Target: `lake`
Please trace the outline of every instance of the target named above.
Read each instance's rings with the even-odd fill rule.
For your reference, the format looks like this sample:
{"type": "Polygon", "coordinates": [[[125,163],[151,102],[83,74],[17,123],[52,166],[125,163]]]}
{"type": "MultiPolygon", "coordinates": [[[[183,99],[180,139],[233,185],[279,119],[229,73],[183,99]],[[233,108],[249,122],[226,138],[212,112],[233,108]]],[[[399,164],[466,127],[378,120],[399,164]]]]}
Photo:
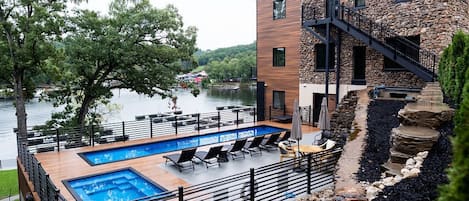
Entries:
{"type": "MultiPolygon", "coordinates": [[[[199,95],[195,97],[191,94],[189,90],[181,89],[174,90],[174,94],[178,97],[176,106],[185,114],[211,112],[216,111],[216,107],[220,106],[239,105],[255,105],[256,101],[256,89],[245,85],[237,90],[223,89],[202,89],[199,95]]],[[[104,116],[104,122],[109,122],[128,121],[135,120],[135,116],[140,115],[168,112],[173,105],[170,98],[163,99],[157,96],[151,98],[126,90],[113,90],[114,95],[111,99],[111,104],[116,105],[118,109],[111,112],[107,112],[104,116]]],[[[2,147],[0,154],[0,160],[15,158],[17,154],[16,145],[16,137],[11,130],[16,127],[16,123],[15,109],[13,105],[13,101],[0,100],[0,147],[2,147]]],[[[61,110],[61,108],[54,108],[51,103],[38,101],[38,99],[33,99],[26,104],[28,126],[40,125],[51,118],[51,113],[56,112],[61,110]]],[[[108,111],[104,106],[99,111],[108,111]]]]}

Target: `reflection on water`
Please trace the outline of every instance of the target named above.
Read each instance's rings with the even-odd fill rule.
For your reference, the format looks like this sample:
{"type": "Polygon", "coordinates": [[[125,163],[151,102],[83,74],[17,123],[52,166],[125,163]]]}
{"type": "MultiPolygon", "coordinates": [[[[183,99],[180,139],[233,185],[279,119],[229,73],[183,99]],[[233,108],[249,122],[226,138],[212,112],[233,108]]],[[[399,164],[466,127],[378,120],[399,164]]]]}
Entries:
{"type": "MultiPolygon", "coordinates": [[[[218,89],[202,89],[200,94],[196,98],[191,94],[189,90],[180,89],[173,92],[178,97],[177,101],[177,105],[185,114],[211,112],[216,111],[216,107],[222,106],[239,105],[254,105],[256,102],[256,92],[255,88],[246,87],[242,87],[236,90],[218,89]]],[[[109,122],[128,121],[135,120],[135,116],[140,115],[169,112],[172,103],[170,98],[163,99],[157,96],[150,98],[146,96],[137,94],[127,90],[113,90],[114,95],[111,99],[111,103],[121,105],[120,111],[105,115],[104,122],[109,122]]],[[[16,127],[16,122],[15,109],[11,100],[0,100],[0,146],[4,151],[0,152],[0,159],[13,158],[16,156],[16,139],[12,132],[13,128],[16,127]]],[[[36,98],[26,104],[28,126],[39,125],[50,119],[52,112],[56,112],[61,110],[61,108],[54,108],[51,103],[45,102],[39,102],[36,98]]]]}

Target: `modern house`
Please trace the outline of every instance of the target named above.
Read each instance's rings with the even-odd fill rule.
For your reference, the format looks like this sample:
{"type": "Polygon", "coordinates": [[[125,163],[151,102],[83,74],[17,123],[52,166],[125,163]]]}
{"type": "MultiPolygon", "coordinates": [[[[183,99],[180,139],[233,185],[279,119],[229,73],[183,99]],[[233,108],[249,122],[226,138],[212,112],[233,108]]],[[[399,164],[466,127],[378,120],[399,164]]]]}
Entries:
{"type": "Polygon", "coordinates": [[[469,28],[469,2],[460,0],[448,1],[426,0],[351,0],[347,1],[329,0],[257,0],[257,44],[258,98],[259,120],[268,119],[277,114],[272,111],[280,110],[287,114],[291,114],[294,99],[299,99],[300,106],[312,106],[312,120],[317,121],[322,97],[328,95],[328,106],[331,111],[349,91],[375,86],[415,88],[420,88],[435,79],[437,74],[439,57],[444,49],[451,41],[452,35],[460,29],[466,32],[469,28]]]}

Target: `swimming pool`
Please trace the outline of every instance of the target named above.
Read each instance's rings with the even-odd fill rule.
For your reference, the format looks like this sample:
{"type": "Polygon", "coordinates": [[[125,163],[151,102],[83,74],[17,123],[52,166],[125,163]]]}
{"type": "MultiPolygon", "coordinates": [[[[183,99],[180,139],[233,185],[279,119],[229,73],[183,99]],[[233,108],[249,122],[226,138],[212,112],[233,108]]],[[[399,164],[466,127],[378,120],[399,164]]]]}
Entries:
{"type": "Polygon", "coordinates": [[[166,191],[166,189],[155,183],[154,183],[144,176],[142,175],[132,168],[123,169],[105,173],[92,175],[66,180],[62,182],[72,194],[76,200],[81,200],[85,201],[92,200],[119,200],[126,201],[158,194],[166,191]]]}
{"type": "Polygon", "coordinates": [[[283,131],[286,129],[270,126],[263,125],[261,126],[257,126],[218,132],[200,135],[155,142],[129,146],[96,151],[79,153],[80,156],[92,166],[120,161],[142,157],[168,152],[180,150],[187,148],[195,147],[236,140],[240,138],[244,138],[269,134],[283,131]]]}

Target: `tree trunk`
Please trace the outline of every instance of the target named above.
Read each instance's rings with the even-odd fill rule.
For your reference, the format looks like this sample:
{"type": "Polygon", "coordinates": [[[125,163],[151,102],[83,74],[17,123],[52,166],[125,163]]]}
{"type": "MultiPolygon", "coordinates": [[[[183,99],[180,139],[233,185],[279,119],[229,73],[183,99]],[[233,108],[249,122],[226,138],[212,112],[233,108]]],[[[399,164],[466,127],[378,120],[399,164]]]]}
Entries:
{"type": "Polygon", "coordinates": [[[85,93],[85,96],[82,103],[79,111],[78,116],[77,122],[80,128],[80,130],[79,135],[75,136],[75,137],[74,141],[79,142],[81,142],[81,138],[85,133],[86,129],[85,120],[87,113],[88,115],[89,107],[90,105],[93,100],[93,98],[85,93]]]}
{"type": "Polygon", "coordinates": [[[22,72],[15,72],[14,77],[15,103],[16,112],[17,120],[17,129],[18,129],[17,133],[19,137],[20,142],[27,142],[27,120],[26,122],[27,116],[25,108],[25,102],[23,88],[23,79],[22,72]]]}

